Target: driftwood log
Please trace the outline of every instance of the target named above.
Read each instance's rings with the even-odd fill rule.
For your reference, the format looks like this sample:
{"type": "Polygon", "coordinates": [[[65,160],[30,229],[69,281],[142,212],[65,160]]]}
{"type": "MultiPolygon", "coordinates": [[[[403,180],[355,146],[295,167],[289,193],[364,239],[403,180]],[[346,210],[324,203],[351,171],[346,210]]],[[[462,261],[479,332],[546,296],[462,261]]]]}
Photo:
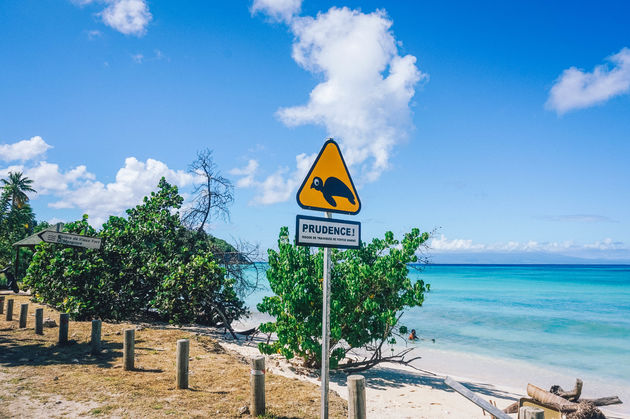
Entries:
{"type": "Polygon", "coordinates": [[[534,399],[542,403],[553,407],[559,410],[564,412],[573,411],[577,410],[577,404],[573,402],[567,400],[557,395],[540,388],[531,384],[528,384],[527,389],[527,394],[534,399]]]}
{"type": "Polygon", "coordinates": [[[622,402],[619,398],[618,396],[613,396],[609,397],[605,397],[594,399],[582,399],[579,401],[585,401],[593,403],[596,406],[603,406],[617,404],[622,404],[622,402]]]}
{"type": "Polygon", "coordinates": [[[574,389],[570,391],[564,391],[559,385],[555,385],[551,387],[550,392],[572,402],[576,402],[579,400],[582,390],[583,385],[583,381],[578,378],[575,385],[574,389]]]}
{"type": "MultiPolygon", "coordinates": [[[[549,393],[533,385],[528,385],[528,395],[539,402],[565,412],[575,412],[579,410],[577,402],[585,402],[594,406],[604,406],[623,403],[618,396],[604,397],[593,399],[580,399],[583,383],[581,379],[576,379],[576,383],[574,389],[570,391],[564,391],[560,386],[556,385],[552,386],[549,393]],[[551,396],[555,396],[562,398],[560,400],[551,396]]],[[[519,402],[515,402],[502,410],[506,413],[518,413],[519,407],[519,402]]]]}

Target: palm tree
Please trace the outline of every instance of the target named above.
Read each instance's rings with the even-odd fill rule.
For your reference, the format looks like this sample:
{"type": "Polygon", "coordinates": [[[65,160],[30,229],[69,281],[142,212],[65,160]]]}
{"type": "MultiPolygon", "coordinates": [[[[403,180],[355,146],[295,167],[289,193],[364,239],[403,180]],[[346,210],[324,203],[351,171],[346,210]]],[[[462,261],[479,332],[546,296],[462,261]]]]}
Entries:
{"type": "Polygon", "coordinates": [[[29,201],[29,197],[25,193],[30,192],[37,193],[31,186],[33,182],[32,180],[26,177],[20,172],[9,172],[8,179],[1,179],[3,185],[4,193],[11,198],[12,208],[21,208],[25,203],[29,201]]]}

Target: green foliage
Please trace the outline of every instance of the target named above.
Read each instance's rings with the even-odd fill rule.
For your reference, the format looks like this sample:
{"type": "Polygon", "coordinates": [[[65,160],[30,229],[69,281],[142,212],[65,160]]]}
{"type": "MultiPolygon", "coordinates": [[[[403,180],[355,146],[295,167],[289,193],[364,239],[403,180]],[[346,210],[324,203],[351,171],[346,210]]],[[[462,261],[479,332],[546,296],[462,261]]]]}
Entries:
{"type": "Polygon", "coordinates": [[[157,191],[144,198],[143,203],[127,211],[127,218],[111,216],[98,233],[87,224],[87,215],[80,221],[65,225],[63,231],[102,237],[102,248],[98,250],[67,248],[52,244],[40,243],[24,280],[39,301],[45,302],[80,319],[98,318],[120,320],[154,310],[164,318],[176,323],[199,321],[210,323],[216,322],[218,309],[231,320],[245,313],[243,302],[237,298],[230,281],[225,279],[223,270],[216,264],[206,238],[189,232],[181,223],[177,212],[183,200],[176,188],[161,178],[157,191]]]}
{"type": "MultiPolygon", "coordinates": [[[[359,248],[342,251],[332,249],[330,355],[331,367],[336,368],[350,349],[371,346],[379,349],[384,342],[394,342],[392,337],[404,309],[423,305],[425,291],[429,291],[429,285],[420,280],[414,283],[409,279],[407,263],[417,262],[417,250],[429,239],[429,234],[414,229],[400,242],[388,231],[383,239],[375,239],[359,248]]],[[[287,227],[283,227],[280,232],[277,251],[269,250],[269,267],[267,275],[271,289],[277,295],[264,298],[257,309],[275,317],[277,321],[261,324],[261,331],[268,333],[275,332],[279,339],[275,342],[258,344],[262,353],[279,353],[288,358],[300,356],[306,365],[312,367],[319,366],[321,361],[323,250],[312,253],[309,247],[296,246],[290,243],[287,227]]]]}
{"type": "MultiPolygon", "coordinates": [[[[34,292],[37,301],[48,303],[64,312],[70,313],[75,317],[86,319],[97,315],[99,311],[104,309],[103,304],[112,310],[115,300],[101,297],[102,284],[95,279],[103,277],[105,272],[105,264],[103,259],[96,250],[71,248],[43,242],[37,245],[37,250],[27,271],[25,282],[34,292]]],[[[87,215],[81,220],[73,223],[69,223],[64,226],[64,231],[71,233],[86,233],[90,236],[96,235],[95,231],[87,222],[87,215]]]]}
{"type": "Polygon", "coordinates": [[[208,233],[207,239],[212,247],[219,253],[237,253],[236,248],[224,240],[213,236],[208,233]]]}
{"type": "MultiPolygon", "coordinates": [[[[26,192],[36,192],[31,186],[33,181],[26,177],[20,172],[10,172],[7,179],[1,179],[2,187],[0,197],[0,267],[3,267],[14,261],[15,251],[12,244],[26,237],[31,234],[36,225],[35,217],[29,204],[28,203],[29,199],[26,192]]],[[[28,249],[20,249],[20,266],[18,266],[18,272],[24,272],[27,266],[31,253],[28,249]]]]}

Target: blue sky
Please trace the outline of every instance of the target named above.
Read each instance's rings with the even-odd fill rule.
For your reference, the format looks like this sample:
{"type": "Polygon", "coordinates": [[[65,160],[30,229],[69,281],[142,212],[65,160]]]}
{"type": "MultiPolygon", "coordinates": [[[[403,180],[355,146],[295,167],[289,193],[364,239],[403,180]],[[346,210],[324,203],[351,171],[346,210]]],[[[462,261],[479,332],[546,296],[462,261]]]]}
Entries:
{"type": "Polygon", "coordinates": [[[74,220],[87,211],[95,225],[139,202],[163,174],[186,195],[195,179],[185,171],[199,149],[210,148],[221,171],[237,185],[230,223],[215,221],[210,232],[222,237],[249,240],[267,248],[275,245],[280,225],[294,226],[296,214],[320,215],[297,207],[295,191],[327,136],[339,141],[362,200],[362,213],[349,218],[362,222],[364,240],[391,230],[399,235],[416,226],[435,233],[430,254],[438,261],[571,261],[573,257],[597,261],[630,260],[630,93],[630,5],[626,2],[519,2],[422,2],[267,0],[225,2],[146,0],[23,0],[0,2],[0,171],[21,170],[35,180],[34,210],[41,220],[74,220]]]}

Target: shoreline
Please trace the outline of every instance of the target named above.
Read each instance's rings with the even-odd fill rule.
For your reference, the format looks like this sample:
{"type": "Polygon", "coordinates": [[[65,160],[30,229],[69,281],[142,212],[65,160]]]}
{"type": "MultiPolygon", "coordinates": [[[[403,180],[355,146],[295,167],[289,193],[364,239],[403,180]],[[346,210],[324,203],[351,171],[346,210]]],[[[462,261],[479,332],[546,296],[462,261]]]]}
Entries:
{"type": "MultiPolygon", "coordinates": [[[[395,364],[384,363],[359,374],[366,376],[368,417],[391,417],[393,408],[397,417],[420,417],[435,418],[448,417],[485,418],[481,409],[443,384],[444,377],[449,376],[460,382],[486,400],[493,400],[501,410],[521,397],[525,397],[528,382],[545,389],[557,384],[566,389],[573,387],[576,377],[584,380],[583,397],[592,398],[617,395],[625,404],[600,407],[607,418],[630,418],[630,386],[617,380],[609,380],[584,373],[524,361],[432,347],[425,340],[410,355],[423,357],[413,362],[413,368],[395,364]]],[[[272,355],[267,357],[274,373],[318,383],[318,375],[305,376],[295,373],[283,357],[272,355]]],[[[244,356],[250,356],[259,354],[255,341],[244,346],[228,339],[222,339],[222,345],[244,356]]],[[[332,372],[330,388],[338,393],[342,398],[347,399],[347,389],[345,383],[346,373],[332,372]]],[[[257,327],[261,322],[260,312],[255,315],[237,323],[236,330],[257,327]]]]}

